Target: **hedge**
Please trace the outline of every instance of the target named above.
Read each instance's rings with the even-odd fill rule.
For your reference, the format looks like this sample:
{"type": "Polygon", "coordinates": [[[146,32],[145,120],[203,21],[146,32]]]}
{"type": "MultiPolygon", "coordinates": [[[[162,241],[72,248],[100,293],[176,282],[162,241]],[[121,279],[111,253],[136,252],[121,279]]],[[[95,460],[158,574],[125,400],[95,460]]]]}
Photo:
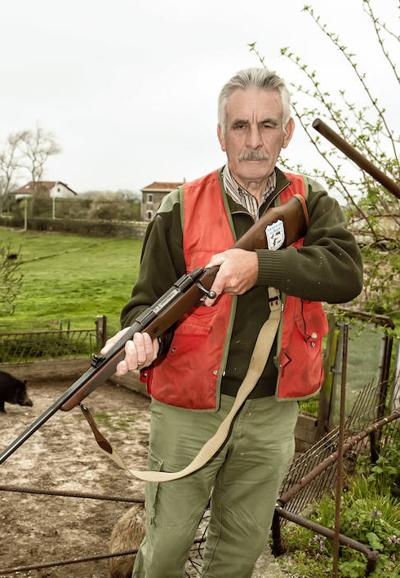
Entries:
{"type": "MultiPolygon", "coordinates": [[[[148,223],[136,221],[110,221],[71,219],[62,219],[58,218],[54,219],[39,217],[30,217],[28,220],[28,230],[51,231],[72,233],[89,236],[143,239],[148,223]]],[[[16,216],[0,216],[0,226],[20,228],[24,226],[23,218],[16,216]]]]}

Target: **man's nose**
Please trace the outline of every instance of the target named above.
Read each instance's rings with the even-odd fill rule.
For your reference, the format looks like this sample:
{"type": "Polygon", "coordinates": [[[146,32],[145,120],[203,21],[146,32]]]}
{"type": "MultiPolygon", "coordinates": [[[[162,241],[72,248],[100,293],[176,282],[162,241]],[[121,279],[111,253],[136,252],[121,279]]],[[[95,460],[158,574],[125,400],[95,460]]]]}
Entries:
{"type": "Polygon", "coordinates": [[[250,125],[249,130],[247,136],[247,146],[250,148],[256,149],[262,146],[262,141],[260,131],[258,126],[256,125],[250,125]]]}

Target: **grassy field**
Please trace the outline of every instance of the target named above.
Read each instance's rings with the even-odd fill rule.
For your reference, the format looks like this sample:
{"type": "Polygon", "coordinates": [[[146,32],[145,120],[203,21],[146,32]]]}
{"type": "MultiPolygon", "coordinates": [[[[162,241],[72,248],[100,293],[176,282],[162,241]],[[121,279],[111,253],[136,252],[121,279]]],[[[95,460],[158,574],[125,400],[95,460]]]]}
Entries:
{"type": "Polygon", "coordinates": [[[0,227],[0,244],[10,244],[10,249],[15,252],[20,250],[22,263],[23,282],[22,289],[17,300],[14,316],[0,317],[0,330],[15,330],[34,327],[43,328],[58,326],[60,321],[71,322],[71,328],[93,328],[96,315],[108,315],[110,332],[119,328],[119,314],[122,306],[129,299],[132,287],[137,277],[142,242],[136,240],[109,238],[98,238],[47,232],[22,232],[0,227]]]}
{"type": "MultiPolygon", "coordinates": [[[[121,308],[129,298],[132,287],[137,277],[142,241],[121,239],[89,237],[66,234],[43,232],[22,232],[0,227],[0,245],[9,244],[12,251],[21,251],[23,283],[16,305],[14,316],[0,317],[0,331],[31,329],[59,328],[60,323],[70,322],[72,329],[93,328],[96,316],[105,314],[108,319],[108,336],[119,330],[119,316],[121,308]]],[[[363,332],[353,326],[350,332],[348,371],[348,410],[360,390],[377,377],[382,351],[382,333],[367,325],[363,332]]],[[[318,401],[314,399],[304,403],[303,411],[317,414],[318,401]]]]}

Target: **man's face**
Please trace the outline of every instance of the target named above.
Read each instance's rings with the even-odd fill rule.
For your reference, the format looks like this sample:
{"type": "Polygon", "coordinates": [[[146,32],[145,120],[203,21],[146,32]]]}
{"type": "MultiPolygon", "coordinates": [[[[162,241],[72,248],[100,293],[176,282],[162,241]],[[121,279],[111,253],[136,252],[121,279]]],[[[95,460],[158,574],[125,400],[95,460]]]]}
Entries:
{"type": "Polygon", "coordinates": [[[226,102],[225,117],[225,133],[218,125],[218,136],[222,150],[227,153],[229,169],[238,182],[244,186],[251,182],[261,181],[269,176],[273,171],[282,146],[286,147],[290,140],[294,129],[294,121],[290,119],[284,131],[282,103],[280,93],[275,90],[265,90],[252,87],[245,90],[239,89],[232,93],[226,102]]]}

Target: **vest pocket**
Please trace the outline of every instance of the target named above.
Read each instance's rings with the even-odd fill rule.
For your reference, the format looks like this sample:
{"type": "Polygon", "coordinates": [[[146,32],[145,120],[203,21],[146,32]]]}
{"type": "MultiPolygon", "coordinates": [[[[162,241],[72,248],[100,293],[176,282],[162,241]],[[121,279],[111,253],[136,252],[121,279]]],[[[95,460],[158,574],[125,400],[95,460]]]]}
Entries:
{"type": "Polygon", "coordinates": [[[195,348],[199,341],[200,340],[207,338],[211,330],[211,323],[206,325],[203,323],[197,323],[191,318],[190,320],[186,320],[178,326],[175,332],[167,357],[171,355],[182,354],[195,348]]]}
{"type": "Polygon", "coordinates": [[[306,343],[311,350],[316,349],[321,349],[323,337],[328,333],[328,325],[321,302],[300,301],[298,310],[295,315],[295,322],[306,343]]]}
{"type": "Polygon", "coordinates": [[[279,356],[280,370],[279,397],[294,397],[298,398],[313,394],[319,389],[323,379],[322,341],[328,330],[328,326],[321,302],[304,301],[297,299],[291,302],[292,308],[289,314],[288,327],[282,335],[282,348],[279,356]],[[289,315],[293,315],[291,324],[289,315]]]}
{"type": "Polygon", "coordinates": [[[305,381],[312,392],[316,390],[321,386],[323,379],[322,345],[323,339],[328,330],[328,326],[321,302],[301,301],[300,314],[295,317],[296,326],[301,334],[303,342],[303,349],[304,361],[299,361],[303,368],[303,375],[305,381]]]}
{"type": "Polygon", "coordinates": [[[154,398],[171,405],[193,409],[215,409],[216,376],[213,370],[212,359],[206,351],[212,326],[212,318],[199,322],[191,316],[176,328],[169,350],[160,367],[154,368],[151,392],[154,398]]]}

